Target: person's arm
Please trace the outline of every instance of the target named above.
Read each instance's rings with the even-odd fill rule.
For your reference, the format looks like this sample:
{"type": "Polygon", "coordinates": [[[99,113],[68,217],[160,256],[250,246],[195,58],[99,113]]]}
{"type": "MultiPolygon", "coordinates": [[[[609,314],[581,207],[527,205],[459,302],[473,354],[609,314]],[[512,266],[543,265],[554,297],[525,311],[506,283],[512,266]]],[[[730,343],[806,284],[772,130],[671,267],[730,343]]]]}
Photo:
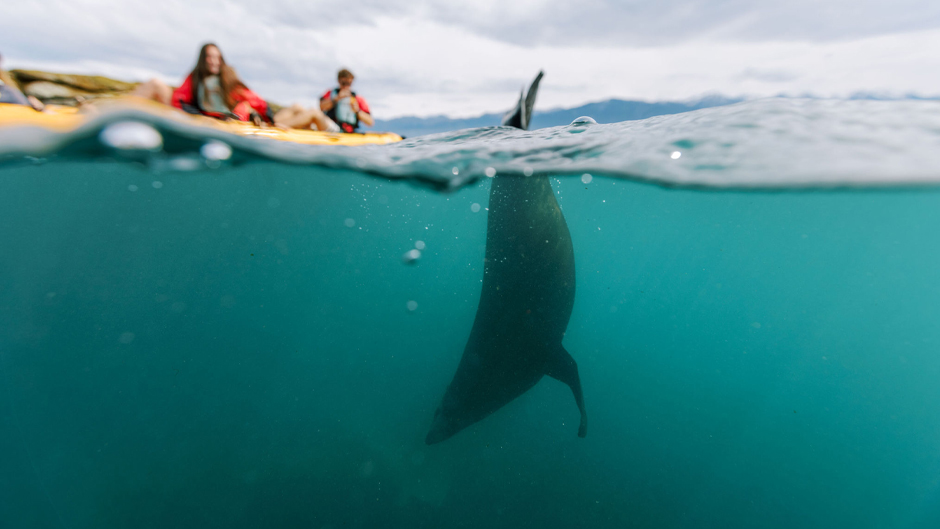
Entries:
{"type": "Polygon", "coordinates": [[[327,112],[333,109],[335,102],[332,98],[332,91],[328,91],[320,98],[320,108],[323,113],[327,112]]]}
{"type": "Polygon", "coordinates": [[[242,121],[251,121],[260,126],[261,119],[267,121],[268,114],[268,104],[258,94],[247,88],[242,87],[232,91],[232,97],[237,103],[232,110],[235,115],[242,121]]]}
{"type": "Polygon", "coordinates": [[[374,126],[374,120],[370,112],[369,107],[365,99],[357,95],[351,102],[353,109],[356,113],[358,120],[363,124],[370,127],[374,126]]]}

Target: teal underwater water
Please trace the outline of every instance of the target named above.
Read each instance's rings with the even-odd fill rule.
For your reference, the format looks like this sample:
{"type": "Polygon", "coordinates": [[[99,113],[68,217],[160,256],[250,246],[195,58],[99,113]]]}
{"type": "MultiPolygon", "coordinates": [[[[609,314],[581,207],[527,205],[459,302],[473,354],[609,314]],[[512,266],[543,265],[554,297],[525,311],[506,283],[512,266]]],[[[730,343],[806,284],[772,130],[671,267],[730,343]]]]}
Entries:
{"type": "Polygon", "coordinates": [[[156,124],[163,134],[164,150],[122,153],[97,146],[97,131],[55,142],[27,131],[0,171],[0,515],[4,528],[231,527],[395,528],[490,527],[932,528],[940,525],[940,236],[940,187],[934,185],[936,152],[917,154],[938,135],[897,132],[940,108],[926,103],[903,120],[904,106],[838,110],[843,127],[826,142],[806,137],[794,109],[777,114],[749,104],[627,124],[527,132],[483,129],[365,150],[292,150],[228,138],[236,151],[224,164],[185,153],[211,136],[156,124]],[[425,446],[424,436],[463,351],[480,297],[491,167],[507,178],[549,172],[576,249],[577,296],[564,344],[578,363],[591,422],[586,439],[576,437],[578,413],[567,387],[549,378],[498,412],[439,445],[425,446]],[[731,126],[746,112],[768,129],[731,126]],[[422,240],[421,258],[409,264],[401,257],[422,240]],[[782,131],[794,133],[776,145],[764,145],[782,131]]]}

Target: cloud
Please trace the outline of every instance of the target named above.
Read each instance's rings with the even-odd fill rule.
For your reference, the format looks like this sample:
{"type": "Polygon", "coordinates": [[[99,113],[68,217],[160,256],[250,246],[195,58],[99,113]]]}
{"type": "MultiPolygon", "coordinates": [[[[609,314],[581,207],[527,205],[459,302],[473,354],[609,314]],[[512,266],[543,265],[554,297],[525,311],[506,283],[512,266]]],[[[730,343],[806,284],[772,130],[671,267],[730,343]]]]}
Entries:
{"type": "Polygon", "coordinates": [[[505,108],[540,67],[548,71],[539,102],[544,108],[575,105],[612,97],[653,100],[684,99],[716,92],[732,95],[770,95],[783,92],[846,95],[858,92],[936,94],[940,85],[940,60],[934,52],[940,43],[939,3],[899,0],[891,4],[859,0],[769,2],[753,0],[691,0],[637,1],[484,0],[463,4],[423,0],[366,0],[352,5],[301,0],[274,0],[261,7],[246,0],[163,0],[157,4],[119,0],[46,0],[38,2],[7,3],[0,11],[3,53],[9,65],[93,73],[140,80],[155,76],[177,83],[192,68],[200,43],[215,41],[250,86],[273,101],[314,104],[319,94],[334,84],[337,69],[345,66],[357,73],[357,91],[368,98],[378,117],[440,114],[471,115],[505,108]]]}

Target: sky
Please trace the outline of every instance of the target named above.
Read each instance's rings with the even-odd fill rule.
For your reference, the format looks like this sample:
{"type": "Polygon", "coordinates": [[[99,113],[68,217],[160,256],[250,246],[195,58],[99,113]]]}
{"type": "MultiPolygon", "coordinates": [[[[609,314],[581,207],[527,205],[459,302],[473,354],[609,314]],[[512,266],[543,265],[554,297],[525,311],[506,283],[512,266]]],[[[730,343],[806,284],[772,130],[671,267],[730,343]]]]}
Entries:
{"type": "Polygon", "coordinates": [[[31,0],[27,2],[5,1],[0,9],[0,47],[4,68],[29,68],[106,75],[131,81],[156,77],[176,85],[192,69],[201,43],[215,41],[246,83],[265,98],[277,102],[310,104],[335,83],[335,72],[344,66],[356,73],[356,91],[369,100],[374,116],[384,119],[406,115],[463,117],[504,110],[511,106],[523,85],[542,68],[547,73],[539,93],[538,109],[563,108],[613,98],[653,101],[695,99],[708,95],[759,97],[784,94],[842,98],[855,94],[940,96],[940,3],[935,0],[709,0],[533,0],[454,2],[427,0],[373,0],[333,2],[310,0],[162,0],[158,2],[130,2],[126,0],[31,0]]]}

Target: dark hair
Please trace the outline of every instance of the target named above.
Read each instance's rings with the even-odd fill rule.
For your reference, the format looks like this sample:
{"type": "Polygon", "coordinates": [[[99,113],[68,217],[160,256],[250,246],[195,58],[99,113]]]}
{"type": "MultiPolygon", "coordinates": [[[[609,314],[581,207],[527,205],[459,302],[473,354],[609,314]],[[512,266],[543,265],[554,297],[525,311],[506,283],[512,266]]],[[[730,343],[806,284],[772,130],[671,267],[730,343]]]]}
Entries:
{"type": "Polygon", "coordinates": [[[355,77],[351,71],[347,69],[344,68],[340,70],[339,71],[337,75],[337,79],[348,78],[355,78],[355,77]]]}
{"type": "Polygon", "coordinates": [[[197,63],[191,74],[192,78],[193,100],[198,101],[198,90],[205,78],[212,75],[209,71],[206,63],[207,49],[214,46],[220,52],[221,64],[219,75],[222,94],[224,101],[230,110],[234,108],[235,104],[231,94],[236,88],[247,88],[245,84],[242,82],[233,68],[227,65],[219,47],[213,43],[206,43],[201,47],[197,63]]]}

